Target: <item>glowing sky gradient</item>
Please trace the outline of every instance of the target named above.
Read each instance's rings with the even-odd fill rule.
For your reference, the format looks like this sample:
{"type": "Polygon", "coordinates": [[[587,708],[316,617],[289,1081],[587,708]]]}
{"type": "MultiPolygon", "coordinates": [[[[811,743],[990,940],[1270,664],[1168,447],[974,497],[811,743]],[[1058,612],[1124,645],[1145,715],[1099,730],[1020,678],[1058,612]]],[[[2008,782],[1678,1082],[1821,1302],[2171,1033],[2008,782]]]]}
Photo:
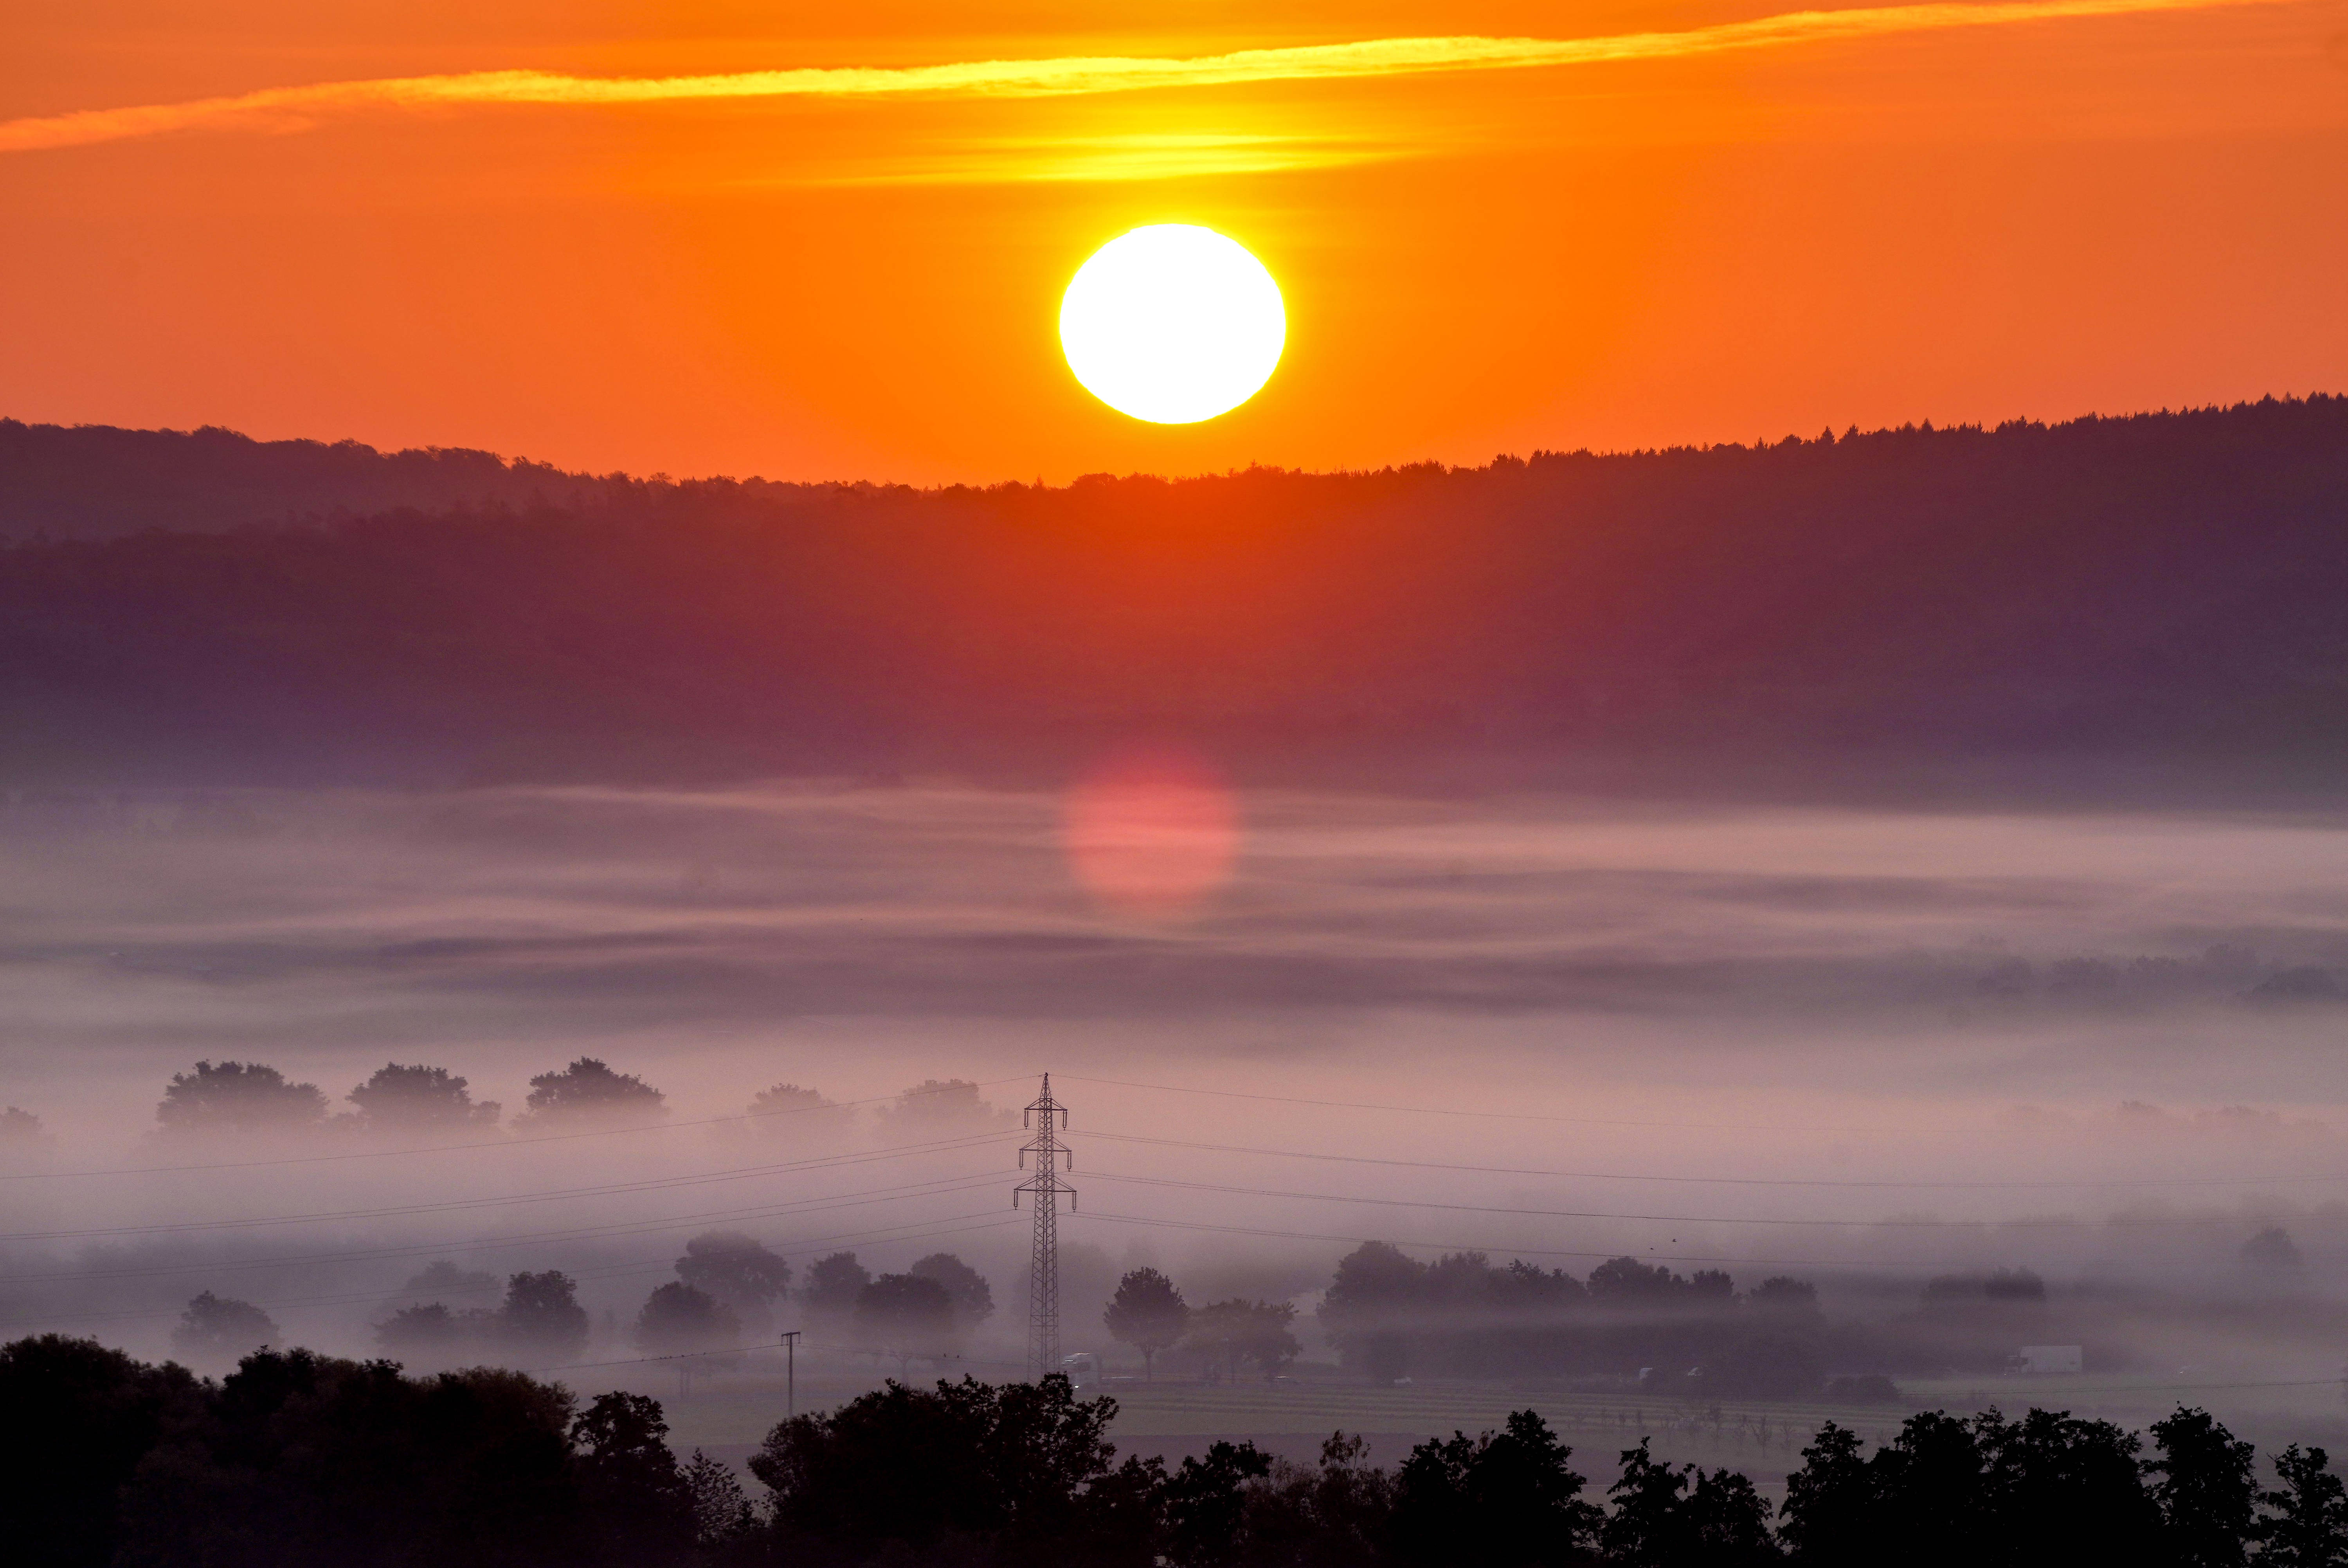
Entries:
{"type": "Polygon", "coordinates": [[[2335,267],[2348,224],[2348,5],[2340,0],[2025,0],[1781,13],[1696,2],[1095,5],[1076,0],[893,1],[816,21],[733,0],[356,4],[323,14],[278,0],[100,0],[0,23],[0,195],[14,242],[0,256],[0,415],[501,449],[581,468],[935,480],[1485,459],[1498,449],[1750,438],[1835,425],[2068,415],[2341,387],[2348,349],[2335,267]],[[1052,317],[1073,269],[1107,237],[1150,222],[1208,224],[1261,255],[1291,301],[1289,357],[1264,396],[1203,427],[1143,428],[1094,404],[1060,364],[1052,317]]]}
{"type": "Polygon", "coordinates": [[[1533,68],[1684,57],[1737,50],[1982,26],[2222,8],[2285,0],[2010,0],[1806,11],[1684,30],[1573,38],[1429,36],[1240,50],[1195,57],[1079,57],[974,61],[900,67],[821,67],[646,77],[592,77],[540,70],[507,70],[279,88],[185,103],[80,111],[0,123],[0,151],[44,150],[214,127],[303,129],[306,116],[371,108],[495,105],[615,106],[739,98],[929,96],[1020,98],[1112,93],[1237,84],[1404,76],[1451,71],[1533,68]]]}

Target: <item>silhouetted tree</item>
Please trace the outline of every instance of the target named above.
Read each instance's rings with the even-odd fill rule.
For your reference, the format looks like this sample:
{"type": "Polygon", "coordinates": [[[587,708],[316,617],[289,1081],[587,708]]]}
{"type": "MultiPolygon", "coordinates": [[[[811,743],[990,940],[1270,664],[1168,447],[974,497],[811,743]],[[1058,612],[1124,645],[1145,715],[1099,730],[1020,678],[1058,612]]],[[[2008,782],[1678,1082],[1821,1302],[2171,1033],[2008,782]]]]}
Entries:
{"type": "Polygon", "coordinates": [[[106,1568],[117,1559],[123,1493],[136,1468],[169,1431],[184,1429],[196,1420],[206,1394],[184,1367],[150,1367],[91,1341],[47,1334],[0,1346],[0,1542],[13,1560],[46,1568],[106,1568]]]}
{"type": "Polygon", "coordinates": [[[2304,1258],[2287,1231],[2280,1227],[2267,1227],[2243,1243],[2239,1254],[2243,1272],[2263,1285],[2296,1284],[2304,1278],[2304,1258]]]}
{"type": "Polygon", "coordinates": [[[2044,1302],[2047,1292],[2043,1278],[2028,1268],[1993,1270],[1982,1281],[1982,1294],[1989,1301],[2044,1302]]]}
{"type": "Polygon", "coordinates": [[[355,1564],[438,1563],[450,1568],[537,1568],[614,1563],[585,1532],[580,1482],[567,1439],[569,1396],[513,1373],[480,1371],[408,1380],[388,1363],[353,1364],[297,1350],[250,1355],[138,1470],[124,1490],[118,1568],[348,1568],[355,1564]]]}
{"type": "Polygon", "coordinates": [[[531,1078],[526,1114],[517,1125],[533,1130],[549,1130],[565,1127],[621,1125],[654,1121],[667,1115],[664,1095],[637,1077],[615,1072],[600,1059],[582,1057],[563,1069],[531,1078]]]}
{"type": "Polygon", "coordinates": [[[1412,1335],[1417,1327],[1426,1268],[1387,1243],[1365,1243],[1340,1261],[1334,1279],[1315,1313],[1323,1330],[1337,1346],[1344,1365],[1388,1383],[1406,1373],[1412,1361],[1412,1335]]]}
{"type": "Polygon", "coordinates": [[[1723,1469],[1706,1472],[1691,1464],[1677,1471],[1653,1462],[1644,1439],[1639,1448],[1623,1452],[1622,1475],[1610,1490],[1616,1505],[1599,1532],[1608,1563],[1629,1568],[1746,1568],[1776,1561],[1782,1555],[1768,1528],[1768,1508],[1746,1477],[1723,1469]]]}
{"type": "Polygon", "coordinates": [[[1782,1274],[1765,1279],[1744,1297],[1748,1309],[1776,1322],[1805,1323],[1816,1320],[1819,1315],[1818,1292],[1814,1284],[1782,1274]]]}
{"type": "Polygon", "coordinates": [[[1262,1302],[1236,1297],[1202,1306],[1192,1313],[1185,1345],[1220,1365],[1226,1375],[1236,1377],[1243,1365],[1252,1365],[1272,1381],[1301,1353],[1301,1346],[1290,1328],[1295,1310],[1292,1304],[1262,1302]]]}
{"type": "Polygon", "coordinates": [[[1585,1479],[1570,1468],[1570,1451],[1535,1412],[1510,1413],[1502,1430],[1424,1441],[1413,1449],[1397,1473],[1392,1522],[1399,1560],[1429,1568],[1527,1568],[1588,1561],[1602,1511],[1581,1497],[1585,1479]]]}
{"type": "Polygon", "coordinates": [[[1154,1355],[1179,1343],[1186,1334],[1191,1312],[1179,1289],[1159,1270],[1146,1267],[1128,1272],[1120,1280],[1115,1295],[1103,1314],[1103,1323],[1114,1338],[1135,1347],[1144,1355],[1146,1378],[1154,1379],[1154,1355]]]}
{"type": "Polygon", "coordinates": [[[1830,1421],[1820,1428],[1802,1452],[1803,1465],[1788,1476],[1780,1532],[1795,1561],[1821,1568],[1855,1568],[1881,1560],[1879,1542],[1887,1533],[1876,1510],[1875,1481],[1857,1434],[1830,1421]]]}
{"type": "Polygon", "coordinates": [[[199,1061],[192,1073],[174,1074],[157,1109],[157,1120],[168,1130],[179,1133],[263,1133],[302,1130],[322,1124],[327,1107],[325,1097],[314,1084],[288,1082],[278,1069],[260,1064],[199,1061]]]}
{"type": "Polygon", "coordinates": [[[574,1358],[583,1349],[590,1334],[589,1315],[576,1299],[576,1281],[560,1271],[520,1272],[510,1277],[505,1301],[499,1310],[498,1325],[500,1336],[520,1353],[541,1362],[574,1358]]]}
{"type": "Polygon", "coordinates": [[[877,1276],[859,1293],[855,1313],[856,1331],[867,1347],[898,1356],[901,1369],[914,1357],[939,1358],[949,1353],[957,1340],[953,1295],[934,1279],[906,1274],[891,1274],[877,1276]]]}
{"type": "Polygon", "coordinates": [[[806,1281],[798,1296],[803,1312],[824,1332],[834,1334],[846,1332],[853,1321],[858,1302],[864,1288],[871,1282],[871,1276],[850,1252],[839,1252],[822,1257],[810,1265],[806,1281]]]}
{"type": "Polygon", "coordinates": [[[2329,1470],[2327,1452],[2322,1449],[2291,1444],[2274,1458],[2279,1487],[2261,1492],[2260,1501],[2272,1513],[2260,1523],[2260,1533],[2262,1545],[2257,1560],[2261,1568],[2338,1568],[2348,1562],[2348,1491],[2340,1477],[2329,1470]]]}
{"type": "Polygon", "coordinates": [[[442,1068],[389,1063],[345,1097],[358,1108],[357,1117],[363,1130],[413,1134],[494,1128],[501,1109],[496,1101],[475,1102],[469,1095],[467,1079],[442,1068]]]}
{"type": "Polygon", "coordinates": [[[1272,1460],[1251,1443],[1211,1442],[1203,1456],[1187,1456],[1166,1480],[1161,1498],[1167,1558],[1179,1568],[1214,1568],[1239,1560],[1241,1532],[1248,1511],[1248,1483],[1271,1475],[1272,1460]]]}
{"type": "Polygon", "coordinates": [[[1361,1568],[1395,1560],[1393,1519],[1396,1489],[1394,1471],[1366,1463],[1367,1440],[1338,1431],[1322,1443],[1317,1464],[1307,1467],[1275,1460],[1270,1479],[1249,1484],[1239,1562],[1265,1568],[1361,1568]]]}
{"type": "Polygon", "coordinates": [[[2152,1562],[2160,1546],[2160,1517],[2137,1458],[2141,1439],[2106,1421],[2075,1418],[2066,1412],[2032,1409],[2019,1421],[2003,1421],[1993,1410],[1975,1418],[1974,1426],[1987,1465],[1986,1481],[1993,1519],[2006,1542],[2027,1543],[2028,1556],[2013,1555],[2012,1561],[2068,1565],[2102,1555],[2122,1562],[2152,1562]]]}
{"type": "Polygon", "coordinates": [[[1690,1544],[1678,1561],[1688,1568],[1747,1568],[1780,1561],[1784,1555],[1770,1531],[1770,1507],[1746,1475],[1718,1467],[1711,1471],[1693,1470],[1694,1483],[1681,1508],[1684,1520],[1684,1533],[1690,1544]]]}
{"type": "Polygon", "coordinates": [[[174,1349],[202,1368],[232,1364],[257,1349],[273,1348],[280,1342],[281,1331],[273,1319],[259,1306],[241,1300],[219,1297],[207,1290],[190,1301],[171,1336],[174,1349]]]}
{"type": "Polygon", "coordinates": [[[747,1110],[751,1117],[772,1117],[806,1114],[829,1107],[833,1103],[819,1091],[788,1083],[780,1083],[758,1091],[747,1110]]]}
{"type": "Polygon", "coordinates": [[[853,1130],[858,1111],[851,1107],[839,1107],[818,1090],[783,1082],[758,1091],[746,1109],[745,1119],[730,1130],[743,1137],[762,1142],[819,1145],[837,1143],[853,1130]]]}
{"type": "Polygon", "coordinates": [[[1653,1461],[1649,1439],[1643,1439],[1636,1449],[1622,1451],[1621,1474],[1608,1491],[1613,1505],[1601,1530],[1601,1542],[1609,1563],[1627,1568],[1677,1568],[1689,1555],[1692,1544],[1682,1508],[1682,1495],[1688,1484],[1687,1474],[1653,1461]]]}
{"type": "Polygon", "coordinates": [[[2157,1478],[2149,1490],[2161,1519],[2165,1560],[2184,1568],[2241,1568],[2253,1534],[2259,1494],[2252,1444],[2237,1439],[2204,1410],[2179,1407],[2172,1415],[2150,1427],[2157,1453],[2143,1466],[2147,1474],[2157,1478]]]}
{"type": "Polygon", "coordinates": [[[39,1117],[13,1105],[0,1111],[0,1144],[25,1143],[39,1139],[43,1133],[43,1124],[39,1117]]]}
{"type": "Polygon", "coordinates": [[[1113,1449],[1105,1433],[1117,1408],[1111,1399],[1077,1400],[1066,1377],[1054,1373],[1036,1384],[983,1385],[971,1378],[920,1391],[894,1382],[826,1414],[802,1416],[776,1427],[749,1465],[771,1491],[776,1520],[786,1534],[864,1559],[887,1550],[898,1561],[922,1561],[952,1542],[978,1559],[995,1549],[1025,1545],[1063,1560],[1147,1565],[1154,1544],[1156,1467],[1131,1460],[1112,1469],[1113,1449]]]}
{"type": "Polygon", "coordinates": [[[787,1293],[792,1272],[788,1262],[746,1233],[731,1231],[710,1231],[689,1239],[675,1270],[684,1283],[707,1293],[735,1315],[744,1332],[763,1337],[771,1329],[771,1304],[787,1293]]]}
{"type": "Polygon", "coordinates": [[[909,1274],[934,1281],[945,1289],[953,1304],[954,1330],[958,1337],[967,1336],[995,1311],[988,1280],[953,1254],[942,1252],[930,1254],[911,1264],[909,1274]]]}
{"type": "Polygon", "coordinates": [[[436,1367],[454,1363],[466,1347],[465,1326],[446,1304],[428,1303],[400,1309],[375,1329],[379,1347],[408,1367],[436,1367]]]}
{"type": "Polygon", "coordinates": [[[633,1326],[633,1341],[644,1354],[654,1356],[693,1355],[739,1346],[742,1326],[731,1311],[709,1294],[677,1281],[659,1285],[651,1292],[633,1326]]]}
{"type": "Polygon", "coordinates": [[[721,1559],[748,1545],[757,1533],[760,1524],[757,1511],[732,1467],[695,1449],[681,1472],[691,1511],[694,1540],[706,1557],[721,1559]]]}
{"type": "Polygon", "coordinates": [[[684,1562],[696,1543],[695,1499],[665,1439],[668,1429],[661,1405],[652,1398],[625,1392],[601,1394],[572,1421],[568,1438],[580,1455],[577,1470],[586,1535],[604,1561],[651,1567],[684,1562]]]}
{"type": "Polygon", "coordinates": [[[979,1085],[962,1079],[929,1079],[901,1093],[894,1101],[876,1108],[873,1113],[884,1143],[904,1144],[999,1131],[1018,1124],[1019,1112],[1000,1109],[983,1099],[979,1085]]]}
{"type": "Polygon", "coordinates": [[[1869,1521],[1881,1533],[1870,1537],[1869,1546],[1878,1553],[1910,1544],[1919,1563],[1972,1564],[1995,1553],[2000,1537],[1987,1504],[1986,1460],[1973,1422],[1938,1411],[1913,1414],[1868,1463],[1883,1511],[1869,1521]]]}

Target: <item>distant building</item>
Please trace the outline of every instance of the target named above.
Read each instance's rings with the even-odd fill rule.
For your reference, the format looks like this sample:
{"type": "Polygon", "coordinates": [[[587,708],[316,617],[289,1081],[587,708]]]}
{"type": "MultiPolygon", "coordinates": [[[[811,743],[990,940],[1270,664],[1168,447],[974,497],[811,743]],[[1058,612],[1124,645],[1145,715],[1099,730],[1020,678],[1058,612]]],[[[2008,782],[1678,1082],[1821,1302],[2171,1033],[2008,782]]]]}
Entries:
{"type": "Polygon", "coordinates": [[[2083,1371],[2083,1350],[2078,1345],[2054,1345],[2050,1346],[2027,1346],[2021,1348],[2015,1359],[2019,1370],[2026,1375],[2075,1374],[2083,1371]]]}

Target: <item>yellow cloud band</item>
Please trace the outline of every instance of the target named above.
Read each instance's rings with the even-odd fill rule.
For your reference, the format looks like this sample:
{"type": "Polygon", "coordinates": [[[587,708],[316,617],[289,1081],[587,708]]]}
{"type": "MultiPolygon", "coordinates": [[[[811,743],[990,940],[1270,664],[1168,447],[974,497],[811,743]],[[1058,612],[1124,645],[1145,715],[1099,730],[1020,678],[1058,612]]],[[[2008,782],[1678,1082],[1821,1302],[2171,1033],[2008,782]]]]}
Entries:
{"type": "Polygon", "coordinates": [[[666,77],[590,77],[526,69],[310,85],[167,105],[93,110],[0,122],[0,152],[64,148],[205,128],[283,128],[331,111],[462,105],[623,105],[723,99],[860,98],[904,95],[1025,98],[1256,82],[1368,77],[1482,69],[1526,68],[1678,57],[1763,47],[2057,20],[2225,9],[2291,0],[2005,0],[1983,4],[1939,3],[1834,11],[1808,11],[1685,30],[1566,39],[1452,36],[1380,39],[1344,44],[1253,49],[1194,57],[1071,57],[895,67],[808,68],[666,77]]]}

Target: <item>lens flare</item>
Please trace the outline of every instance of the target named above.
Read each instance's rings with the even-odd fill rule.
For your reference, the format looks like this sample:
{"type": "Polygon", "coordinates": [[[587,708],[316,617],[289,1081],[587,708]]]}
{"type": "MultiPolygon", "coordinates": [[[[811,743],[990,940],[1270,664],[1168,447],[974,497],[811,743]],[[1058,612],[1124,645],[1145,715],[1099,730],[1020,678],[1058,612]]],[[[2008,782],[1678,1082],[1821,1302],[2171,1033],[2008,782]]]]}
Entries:
{"type": "Polygon", "coordinates": [[[1070,866],[1078,882],[1101,904],[1121,913],[1159,919],[1190,913],[1228,882],[1237,856],[1241,826],[1234,794],[1215,770],[1198,758],[1179,751],[1156,749],[1118,754],[1086,772],[1066,793],[1062,834],[1070,866]]]}

